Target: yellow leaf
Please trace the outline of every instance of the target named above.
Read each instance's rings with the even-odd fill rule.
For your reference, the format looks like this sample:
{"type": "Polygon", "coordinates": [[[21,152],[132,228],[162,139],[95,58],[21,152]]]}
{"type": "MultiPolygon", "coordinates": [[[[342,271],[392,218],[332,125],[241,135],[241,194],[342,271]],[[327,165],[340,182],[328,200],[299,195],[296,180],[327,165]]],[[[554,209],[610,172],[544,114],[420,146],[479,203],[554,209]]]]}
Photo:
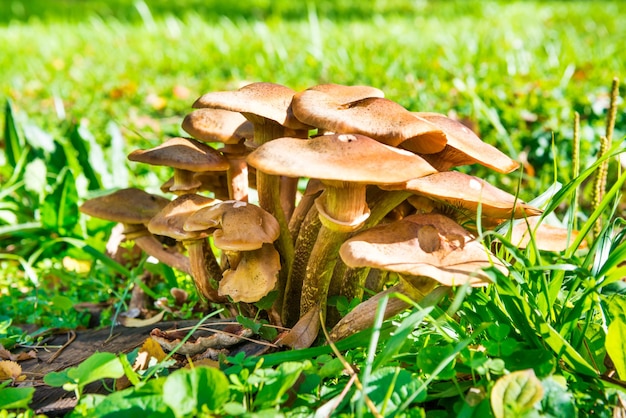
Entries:
{"type": "Polygon", "coordinates": [[[21,376],[22,370],[21,366],[17,363],[13,361],[8,360],[0,361],[0,381],[7,380],[20,381],[26,378],[21,376]]]}

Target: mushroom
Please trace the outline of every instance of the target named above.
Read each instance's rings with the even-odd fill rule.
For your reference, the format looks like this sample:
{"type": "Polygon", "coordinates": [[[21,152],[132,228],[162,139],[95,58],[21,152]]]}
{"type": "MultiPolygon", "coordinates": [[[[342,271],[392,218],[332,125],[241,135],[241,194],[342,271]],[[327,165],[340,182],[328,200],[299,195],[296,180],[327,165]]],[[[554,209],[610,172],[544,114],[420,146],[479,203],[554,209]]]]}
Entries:
{"type": "Polygon", "coordinates": [[[326,188],[315,202],[322,224],[311,253],[304,277],[298,276],[301,272],[293,272],[289,281],[295,280],[304,282],[300,306],[300,317],[312,308],[319,305],[323,312],[332,270],[337,260],[337,250],[342,241],[365,222],[370,213],[365,196],[367,184],[397,183],[436,172],[430,165],[417,155],[388,146],[363,135],[336,134],[319,136],[308,140],[285,137],[267,143],[254,150],[247,158],[248,164],[256,167],[258,172],[289,176],[299,176],[320,179],[326,188]]]}
{"type": "Polygon", "coordinates": [[[479,206],[483,216],[495,219],[506,219],[512,217],[517,218],[542,214],[541,210],[525,203],[513,195],[504,191],[477,177],[454,171],[445,171],[414,179],[401,183],[380,187],[389,190],[405,190],[446,205],[463,212],[477,213],[479,206]]]}
{"type": "MultiPolygon", "coordinates": [[[[417,117],[398,103],[381,97],[367,97],[354,100],[354,94],[344,94],[345,98],[327,90],[318,90],[312,88],[296,94],[293,99],[292,106],[294,115],[304,123],[336,133],[353,133],[365,135],[391,146],[396,146],[405,141],[410,140],[421,153],[434,153],[442,151],[446,144],[446,135],[437,127],[425,120],[417,117]]],[[[344,86],[343,91],[347,91],[350,87],[344,86]]]]}
{"type": "Polygon", "coordinates": [[[279,237],[279,224],[273,216],[258,206],[244,202],[236,201],[226,201],[197,210],[185,222],[183,227],[186,231],[195,232],[207,230],[213,230],[214,245],[218,248],[229,251],[249,251],[261,248],[263,244],[267,243],[271,244],[279,237]]]}
{"type": "Polygon", "coordinates": [[[413,112],[414,116],[430,123],[444,132],[447,140],[446,148],[436,153],[424,153],[420,151],[421,143],[415,143],[415,139],[409,139],[399,144],[400,147],[420,154],[434,167],[441,171],[446,171],[453,167],[458,166],[477,163],[503,173],[508,173],[518,168],[519,164],[501,151],[483,141],[470,129],[460,122],[441,114],[428,112],[413,112]]]}
{"type": "Polygon", "coordinates": [[[281,267],[279,254],[271,244],[263,244],[260,248],[253,250],[242,252],[240,261],[235,268],[224,271],[223,278],[220,282],[218,291],[219,295],[228,296],[235,302],[243,302],[252,303],[257,302],[273,290],[276,284],[278,273],[281,267]]]}
{"type": "Polygon", "coordinates": [[[202,142],[187,138],[175,137],[154,148],[146,150],[135,150],[128,155],[129,160],[155,165],[168,166],[174,168],[174,184],[169,188],[172,192],[179,194],[194,193],[201,186],[201,182],[194,178],[194,172],[219,171],[226,171],[229,167],[228,160],[217,151],[202,142]]]}
{"type": "MultiPolygon", "coordinates": [[[[440,284],[444,286],[457,286],[466,284],[473,287],[484,286],[490,283],[489,277],[481,269],[492,266],[506,274],[507,270],[504,265],[467,231],[451,219],[439,214],[412,215],[391,223],[377,226],[358,233],[344,242],[339,252],[342,259],[348,266],[374,268],[397,273],[406,280],[410,280],[419,293],[426,293],[440,284]]],[[[352,313],[340,320],[331,333],[334,339],[339,339],[370,325],[373,321],[376,308],[370,302],[358,306],[352,313]]],[[[402,304],[394,304],[389,306],[390,311],[386,312],[386,317],[395,314],[407,306],[402,304]]],[[[395,288],[404,293],[403,288],[395,288]]]]}
{"type": "Polygon", "coordinates": [[[156,215],[152,218],[148,225],[148,229],[155,234],[168,236],[181,242],[188,251],[191,268],[191,274],[197,289],[201,295],[211,302],[222,302],[226,300],[219,296],[211,284],[211,279],[219,281],[223,276],[214,254],[207,246],[206,237],[210,234],[209,230],[197,232],[184,230],[183,226],[187,218],[196,211],[205,207],[217,204],[218,200],[194,194],[187,194],[178,197],[166,206],[156,215]]]}
{"type": "Polygon", "coordinates": [[[189,260],[180,253],[166,251],[161,243],[145,228],[151,219],[164,207],[168,204],[169,200],[163,197],[151,194],[136,188],[125,188],[109,194],[88,200],[81,205],[80,211],[90,216],[124,224],[124,233],[127,239],[133,239],[136,245],[148,254],[168,265],[189,274],[190,270],[189,260]]]}
{"type": "MultiPolygon", "coordinates": [[[[216,108],[242,113],[254,126],[254,142],[259,145],[288,134],[304,138],[308,137],[309,125],[304,124],[295,118],[291,109],[291,102],[295,91],[285,86],[273,83],[260,82],[247,85],[235,91],[225,91],[208,93],[202,96],[193,104],[193,108],[216,108]]],[[[288,226],[288,217],[294,209],[297,184],[297,178],[281,182],[280,177],[262,173],[257,173],[257,188],[259,199],[259,205],[273,215],[280,224],[280,234],[277,247],[283,261],[283,268],[281,272],[279,291],[282,292],[293,261],[293,254],[294,250],[288,226]]],[[[279,305],[283,295],[279,295],[278,301],[279,305]]]]}
{"type": "Polygon", "coordinates": [[[229,199],[244,201],[248,201],[248,172],[245,157],[248,151],[244,143],[246,139],[253,139],[253,125],[244,116],[237,112],[233,112],[226,110],[205,108],[194,110],[185,117],[182,123],[182,128],[196,139],[206,142],[220,142],[225,145],[219,150],[228,159],[229,167],[227,172],[229,195],[229,199]]]}

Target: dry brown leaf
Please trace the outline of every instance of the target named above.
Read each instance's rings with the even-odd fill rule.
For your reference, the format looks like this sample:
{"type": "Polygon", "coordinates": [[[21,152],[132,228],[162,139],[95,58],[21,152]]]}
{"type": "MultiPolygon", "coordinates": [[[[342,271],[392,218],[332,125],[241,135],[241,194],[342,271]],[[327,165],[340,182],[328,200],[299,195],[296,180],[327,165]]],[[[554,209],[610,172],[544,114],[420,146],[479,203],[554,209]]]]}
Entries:
{"type": "Polygon", "coordinates": [[[160,345],[156,341],[151,338],[147,338],[141,348],[139,352],[147,352],[150,357],[154,357],[159,362],[164,360],[167,356],[160,345]]]}
{"type": "Polygon", "coordinates": [[[120,324],[125,327],[129,327],[138,328],[153,325],[161,321],[166,311],[162,311],[154,316],[150,318],[146,319],[138,319],[124,316],[120,316],[118,319],[120,324]]]}
{"type": "Polygon", "coordinates": [[[7,380],[11,380],[15,382],[24,380],[26,376],[21,374],[22,372],[22,367],[16,362],[9,360],[0,361],[0,381],[7,380]]]}
{"type": "MultiPolygon", "coordinates": [[[[200,359],[193,362],[193,367],[201,367],[199,366],[205,367],[209,367],[218,369],[220,368],[219,363],[218,361],[207,358],[202,358],[204,359],[200,359]]],[[[191,367],[191,364],[185,367],[191,367]]]]}
{"type": "Polygon", "coordinates": [[[311,346],[317,337],[320,326],[320,317],[319,319],[320,310],[319,306],[315,306],[308,311],[294,326],[286,335],[277,342],[278,345],[286,346],[295,349],[307,348],[311,346]]]}

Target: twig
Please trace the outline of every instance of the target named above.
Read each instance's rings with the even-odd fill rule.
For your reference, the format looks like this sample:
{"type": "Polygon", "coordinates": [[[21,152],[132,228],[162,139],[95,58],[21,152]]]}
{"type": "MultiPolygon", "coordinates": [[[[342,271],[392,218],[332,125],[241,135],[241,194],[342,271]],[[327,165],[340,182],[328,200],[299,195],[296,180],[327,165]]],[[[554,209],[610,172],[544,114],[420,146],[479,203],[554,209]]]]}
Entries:
{"type": "Polygon", "coordinates": [[[69,337],[67,342],[60,347],[47,361],[48,364],[52,363],[63,351],[66,348],[76,339],[76,333],[73,329],[68,332],[69,337]]]}

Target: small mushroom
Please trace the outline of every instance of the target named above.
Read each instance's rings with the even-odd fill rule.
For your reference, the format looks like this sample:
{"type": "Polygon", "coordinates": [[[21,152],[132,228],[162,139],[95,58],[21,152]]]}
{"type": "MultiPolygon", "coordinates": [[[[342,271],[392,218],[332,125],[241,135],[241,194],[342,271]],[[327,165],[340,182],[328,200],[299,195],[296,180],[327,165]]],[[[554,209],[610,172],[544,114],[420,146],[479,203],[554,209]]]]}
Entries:
{"type": "Polygon", "coordinates": [[[185,117],[182,124],[182,128],[196,139],[206,142],[220,142],[224,144],[220,151],[228,160],[229,166],[227,173],[229,196],[231,200],[248,201],[248,172],[245,157],[248,152],[245,141],[253,138],[253,124],[244,117],[241,113],[220,109],[203,108],[194,110],[185,117]]]}
{"type": "Polygon", "coordinates": [[[253,303],[258,301],[272,291],[276,285],[278,273],[281,267],[279,254],[271,244],[263,244],[261,248],[249,251],[243,251],[241,254],[241,259],[236,268],[224,271],[223,278],[220,282],[218,291],[220,296],[228,296],[235,302],[242,302],[253,303]]]}
{"type": "Polygon", "coordinates": [[[249,251],[261,248],[264,243],[272,243],[279,237],[279,224],[273,216],[258,206],[244,202],[236,201],[226,201],[197,210],[185,222],[183,227],[186,231],[195,232],[206,230],[213,230],[214,245],[218,248],[228,251],[249,251]]]}
{"type": "Polygon", "coordinates": [[[201,182],[194,178],[194,172],[219,171],[226,171],[229,167],[228,160],[217,151],[206,144],[192,139],[175,137],[154,148],[146,150],[135,150],[128,155],[128,160],[154,165],[168,166],[174,168],[174,184],[169,188],[172,192],[179,194],[194,193],[201,186],[201,182]]]}
{"type": "Polygon", "coordinates": [[[189,260],[180,253],[166,251],[161,243],[147,230],[146,226],[154,216],[168,204],[169,200],[160,196],[154,195],[137,188],[125,188],[109,194],[91,199],[83,203],[80,208],[81,212],[94,217],[124,224],[124,233],[128,239],[133,239],[136,245],[148,254],[168,265],[182,271],[189,273],[190,269],[189,260]]]}
{"type": "Polygon", "coordinates": [[[208,248],[206,239],[210,232],[206,231],[197,232],[184,230],[183,225],[189,216],[199,209],[219,203],[218,200],[194,194],[187,194],[178,197],[166,206],[156,215],[152,218],[148,225],[148,229],[153,233],[170,237],[182,243],[188,251],[191,268],[191,274],[199,293],[211,302],[225,302],[224,298],[220,297],[211,285],[211,279],[221,280],[222,272],[212,251],[208,248]]]}

